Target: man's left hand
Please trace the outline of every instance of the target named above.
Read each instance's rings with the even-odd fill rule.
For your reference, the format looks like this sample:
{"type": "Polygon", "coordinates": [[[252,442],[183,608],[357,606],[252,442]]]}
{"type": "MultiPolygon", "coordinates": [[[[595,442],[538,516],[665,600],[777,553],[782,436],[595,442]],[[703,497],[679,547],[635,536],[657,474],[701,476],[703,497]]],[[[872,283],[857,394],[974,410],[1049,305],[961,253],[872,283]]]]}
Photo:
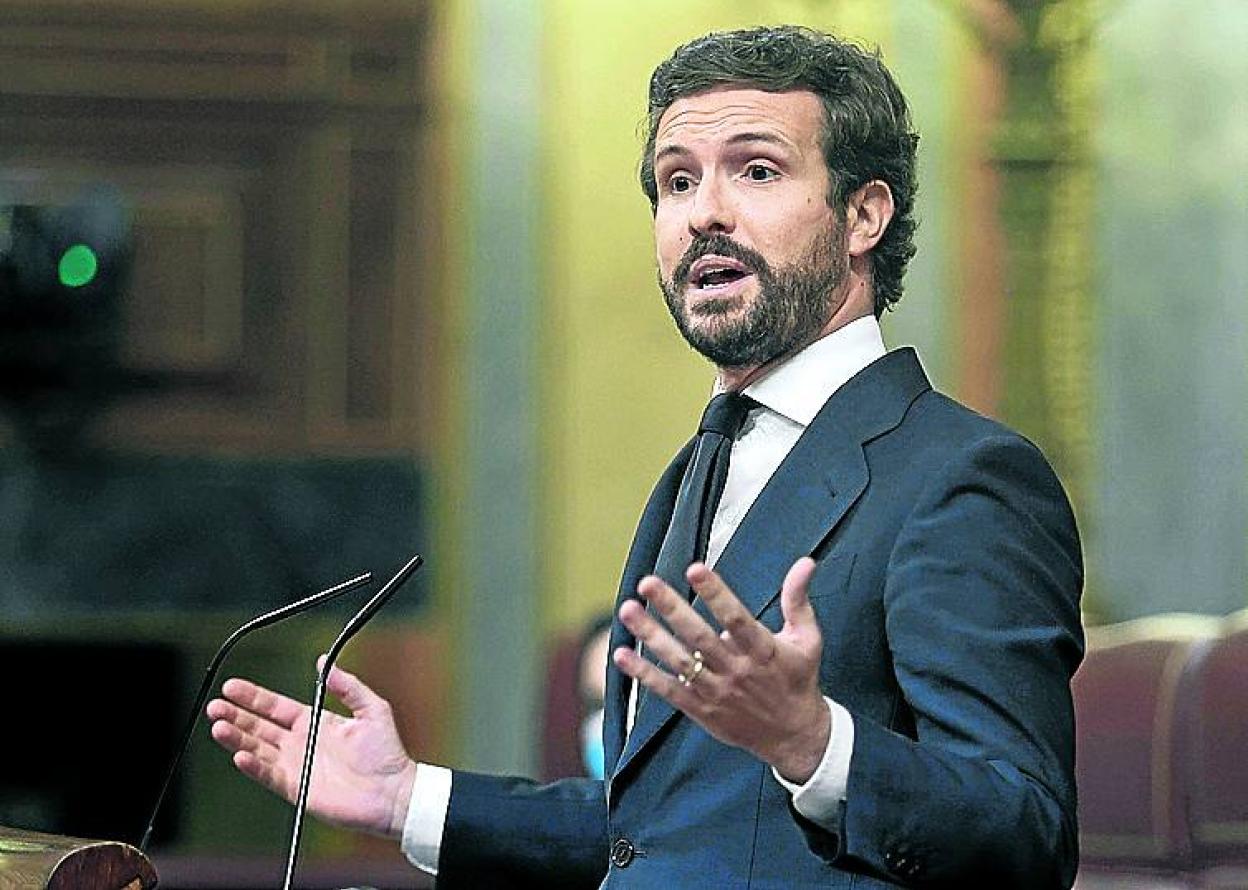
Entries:
{"type": "Polygon", "coordinates": [[[816,563],[807,556],[797,561],[787,574],[780,593],[784,627],[774,634],[753,617],[719,576],[702,563],[692,564],[685,576],[724,630],[717,634],[685,599],[658,576],[648,576],[639,583],[638,593],[653,605],[672,631],[650,616],[640,602],[631,599],[620,607],[619,618],[641,643],[673,672],[669,674],[627,647],[617,648],[612,656],[617,667],[686,714],[721,741],[748,750],[775,768],[786,780],[800,785],[808,781],[823,757],[830,738],[831,718],[817,683],[822,638],[806,591],[816,563]]]}

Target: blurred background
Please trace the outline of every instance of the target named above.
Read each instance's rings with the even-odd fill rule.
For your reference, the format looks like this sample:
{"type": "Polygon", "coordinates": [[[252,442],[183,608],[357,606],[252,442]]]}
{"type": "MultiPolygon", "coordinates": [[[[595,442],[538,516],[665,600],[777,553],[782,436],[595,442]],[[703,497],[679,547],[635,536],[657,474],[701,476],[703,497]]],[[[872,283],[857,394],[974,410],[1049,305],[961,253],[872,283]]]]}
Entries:
{"type": "MultiPolygon", "coordinates": [[[[137,840],[206,661],[236,623],[366,569],[384,578],[417,551],[429,565],[348,649],[343,659],[393,701],[415,756],[469,769],[546,773],[551,661],[612,598],[633,527],[655,478],[687,435],[710,389],[711,371],[673,332],[656,288],[648,206],[635,181],[648,72],[680,42],[710,30],[790,20],[878,45],[909,98],[920,134],[920,244],[900,307],[884,319],[889,345],[916,344],[937,386],[1026,432],[1049,454],[1075,501],[1086,550],[1090,626],[1178,610],[1221,616],[1248,605],[1248,59],[1248,5],[1229,0],[859,0],[0,0],[0,659],[10,692],[0,762],[0,824],[137,840]]],[[[232,772],[201,729],[155,840],[174,859],[271,856],[284,850],[290,809],[232,772]]],[[[242,645],[225,668],[307,699],[314,661],[355,606],[343,603],[262,633],[242,645]]],[[[394,860],[385,844],[314,827],[305,854],[315,861],[394,860]]]]}

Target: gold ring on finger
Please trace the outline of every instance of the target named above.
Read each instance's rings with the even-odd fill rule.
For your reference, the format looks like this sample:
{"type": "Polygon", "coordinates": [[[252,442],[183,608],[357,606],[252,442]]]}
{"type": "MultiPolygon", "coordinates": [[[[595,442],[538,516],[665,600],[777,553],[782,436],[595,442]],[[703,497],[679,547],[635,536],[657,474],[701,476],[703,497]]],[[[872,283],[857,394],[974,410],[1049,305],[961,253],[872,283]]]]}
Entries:
{"type": "Polygon", "coordinates": [[[694,682],[705,669],[705,664],[701,651],[695,650],[692,654],[692,663],[687,672],[682,672],[678,674],[678,680],[684,687],[688,688],[692,686],[694,682]]]}

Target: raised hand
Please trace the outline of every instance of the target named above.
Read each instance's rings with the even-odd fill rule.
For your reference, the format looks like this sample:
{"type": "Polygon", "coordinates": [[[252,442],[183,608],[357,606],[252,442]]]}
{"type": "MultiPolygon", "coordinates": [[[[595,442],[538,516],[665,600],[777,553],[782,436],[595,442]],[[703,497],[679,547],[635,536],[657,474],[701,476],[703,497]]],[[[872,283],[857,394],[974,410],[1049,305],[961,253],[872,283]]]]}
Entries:
{"type": "Polygon", "coordinates": [[[806,591],[816,563],[803,557],[789,570],[781,590],[781,606],[785,626],[774,634],[754,618],[720,577],[700,562],[691,566],[685,576],[724,630],[718,635],[680,594],[655,575],[642,579],[637,591],[653,604],[672,632],[650,616],[640,602],[631,600],[622,605],[618,616],[640,642],[672,671],[667,673],[631,649],[621,647],[612,654],[617,667],[690,717],[723,742],[749,750],[792,782],[805,783],[817,768],[829,741],[830,715],[817,684],[822,638],[806,591]]]}
{"type": "MultiPolygon", "coordinates": [[[[417,765],[402,747],[389,703],[350,673],[335,667],[328,676],[327,687],[352,713],[349,718],[327,711],[323,712],[308,800],[310,813],[336,825],[397,838],[401,836],[417,765]]],[[[311,707],[246,680],[230,679],[221,687],[224,698],[211,700],[205,711],[212,720],[211,735],[218,744],[233,754],[233,763],[243,773],[291,802],[296,798],[309,724],[311,707]]]]}

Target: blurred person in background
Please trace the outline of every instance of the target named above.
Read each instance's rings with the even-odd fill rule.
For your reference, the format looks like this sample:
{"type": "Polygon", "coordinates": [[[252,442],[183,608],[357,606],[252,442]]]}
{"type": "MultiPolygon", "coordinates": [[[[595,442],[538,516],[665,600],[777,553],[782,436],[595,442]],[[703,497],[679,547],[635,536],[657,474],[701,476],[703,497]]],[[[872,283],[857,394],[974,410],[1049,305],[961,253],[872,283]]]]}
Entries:
{"type": "Polygon", "coordinates": [[[577,664],[578,691],[581,706],[580,747],[585,774],[599,780],[604,778],[605,769],[602,731],[604,716],[606,677],[609,660],[609,642],[613,617],[610,612],[592,618],[582,633],[577,664]]]}

